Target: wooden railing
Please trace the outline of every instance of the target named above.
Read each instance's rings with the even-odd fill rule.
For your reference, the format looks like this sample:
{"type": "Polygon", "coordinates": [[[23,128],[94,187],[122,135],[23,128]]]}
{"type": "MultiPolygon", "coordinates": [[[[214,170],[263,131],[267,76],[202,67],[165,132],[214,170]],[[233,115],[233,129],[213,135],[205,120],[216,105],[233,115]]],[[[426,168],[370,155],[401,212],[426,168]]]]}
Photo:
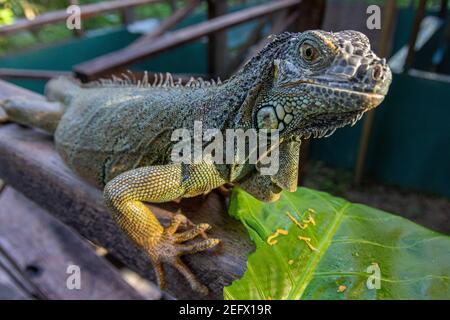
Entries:
{"type": "Polygon", "coordinates": [[[0,68],[0,78],[10,79],[14,79],[18,78],[19,79],[23,78],[30,79],[37,79],[46,80],[57,77],[62,76],[72,76],[72,72],[68,71],[41,70],[19,69],[5,68],[0,68]]]}
{"type": "MultiPolygon", "coordinates": [[[[20,31],[36,29],[37,28],[48,24],[52,24],[65,21],[69,16],[65,9],[42,14],[38,16],[33,20],[21,19],[10,25],[0,26],[0,36],[6,36],[20,31]]],[[[113,0],[115,1],[110,1],[91,4],[80,6],[80,18],[83,19],[122,9],[153,3],[161,2],[164,0],[113,0]]]]}
{"type": "MultiPolygon", "coordinates": [[[[111,74],[123,72],[130,64],[150,57],[170,49],[206,36],[209,40],[208,54],[209,68],[209,77],[227,77],[232,71],[228,67],[240,65],[239,59],[247,58],[244,54],[240,55],[228,64],[229,56],[227,49],[225,30],[233,26],[255,19],[267,17],[273,18],[280,12],[291,12],[289,16],[280,16],[272,21],[274,25],[271,31],[275,33],[281,32],[293,24],[297,25],[297,29],[301,29],[300,25],[318,25],[316,16],[314,12],[319,8],[324,8],[323,1],[303,0],[283,0],[270,2],[226,15],[227,7],[225,0],[207,0],[208,8],[208,20],[204,22],[181,29],[174,32],[169,32],[172,28],[196,9],[202,1],[198,0],[187,0],[184,6],[177,9],[152,32],[141,37],[125,48],[76,65],[73,69],[74,75],[84,81],[89,81],[111,74]]],[[[0,36],[12,34],[19,31],[35,29],[44,25],[64,21],[68,16],[65,10],[44,13],[33,20],[20,20],[14,24],[0,27],[0,36]]],[[[122,10],[141,5],[162,2],[164,0],[118,0],[104,2],[81,6],[81,18],[84,19],[115,10],[122,10]]],[[[14,78],[47,79],[54,75],[68,74],[62,71],[38,70],[18,70],[2,68],[0,72],[0,78],[14,78]]],[[[253,36],[247,44],[248,48],[260,39],[253,36]]]]}
{"type": "Polygon", "coordinates": [[[75,66],[74,70],[77,76],[84,81],[92,80],[106,73],[110,73],[116,69],[121,68],[140,60],[203,37],[226,29],[231,27],[266,15],[273,14],[281,10],[285,10],[301,3],[301,0],[283,0],[254,7],[218,17],[171,33],[168,35],[157,38],[148,45],[135,45],[119,50],[80,64],[75,66]]]}

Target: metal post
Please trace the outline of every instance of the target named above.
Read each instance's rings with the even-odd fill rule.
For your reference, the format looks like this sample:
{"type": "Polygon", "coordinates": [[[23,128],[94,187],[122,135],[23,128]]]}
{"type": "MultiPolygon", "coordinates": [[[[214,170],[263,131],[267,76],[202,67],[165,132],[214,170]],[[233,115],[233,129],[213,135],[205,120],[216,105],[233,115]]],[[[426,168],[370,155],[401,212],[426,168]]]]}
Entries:
{"type": "MultiPolygon", "coordinates": [[[[226,31],[219,31],[208,36],[209,43],[208,44],[208,70],[211,77],[224,77],[226,74],[226,69],[228,61],[228,57],[227,38],[226,31]]],[[[208,19],[212,19],[227,13],[227,2],[224,0],[208,0],[208,19]]]]}
{"type": "MultiPolygon", "coordinates": [[[[361,183],[363,175],[369,141],[375,113],[375,110],[371,110],[366,114],[360,139],[360,144],[357,157],[354,175],[354,182],[357,186],[361,183]]],[[[385,20],[381,34],[380,40],[379,55],[383,57],[387,56],[389,52],[389,38],[393,31],[396,14],[396,0],[387,0],[385,4],[385,11],[384,9],[385,20]]]]}

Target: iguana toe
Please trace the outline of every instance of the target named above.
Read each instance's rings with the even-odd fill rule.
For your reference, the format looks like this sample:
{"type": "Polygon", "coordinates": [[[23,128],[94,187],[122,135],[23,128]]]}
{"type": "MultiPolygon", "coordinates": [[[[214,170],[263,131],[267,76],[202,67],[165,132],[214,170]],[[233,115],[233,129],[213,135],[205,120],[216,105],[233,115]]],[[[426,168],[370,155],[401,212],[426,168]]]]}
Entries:
{"type": "Polygon", "coordinates": [[[216,246],[221,240],[211,238],[187,244],[182,243],[191,240],[200,235],[204,236],[204,233],[211,228],[209,224],[203,223],[197,225],[193,225],[190,229],[182,232],[176,232],[180,225],[191,225],[190,221],[182,214],[176,214],[172,219],[170,226],[165,229],[164,232],[158,240],[152,241],[148,244],[147,249],[156,273],[158,282],[161,288],[164,288],[165,282],[164,272],[162,267],[162,263],[167,263],[179,271],[186,279],[189,283],[192,289],[197,292],[204,295],[208,294],[208,289],[197,280],[195,276],[184,263],[180,259],[180,255],[190,254],[206,250],[216,246]]]}

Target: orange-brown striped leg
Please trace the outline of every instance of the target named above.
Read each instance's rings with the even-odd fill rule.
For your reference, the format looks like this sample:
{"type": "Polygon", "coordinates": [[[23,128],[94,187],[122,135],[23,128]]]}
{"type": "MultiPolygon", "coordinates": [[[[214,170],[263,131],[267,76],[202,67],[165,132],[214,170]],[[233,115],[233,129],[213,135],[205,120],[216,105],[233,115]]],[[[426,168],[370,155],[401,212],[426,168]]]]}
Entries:
{"type": "MultiPolygon", "coordinates": [[[[186,254],[198,252],[214,247],[219,243],[219,239],[210,239],[202,240],[192,244],[186,245],[181,242],[193,239],[211,227],[207,224],[194,225],[190,230],[179,233],[177,231],[180,225],[193,225],[183,214],[176,214],[167,228],[163,227],[148,207],[142,202],[163,202],[178,198],[193,189],[190,185],[193,181],[187,181],[185,172],[180,164],[170,164],[136,169],[123,173],[112,180],[105,186],[104,195],[107,204],[112,211],[115,219],[119,225],[132,240],[147,251],[154,267],[160,287],[164,287],[165,281],[162,263],[167,263],[171,265],[184,275],[193,289],[206,295],[207,289],[196,280],[194,275],[181,263],[180,256],[186,254]]],[[[193,175],[188,178],[196,177],[193,175]]]]}

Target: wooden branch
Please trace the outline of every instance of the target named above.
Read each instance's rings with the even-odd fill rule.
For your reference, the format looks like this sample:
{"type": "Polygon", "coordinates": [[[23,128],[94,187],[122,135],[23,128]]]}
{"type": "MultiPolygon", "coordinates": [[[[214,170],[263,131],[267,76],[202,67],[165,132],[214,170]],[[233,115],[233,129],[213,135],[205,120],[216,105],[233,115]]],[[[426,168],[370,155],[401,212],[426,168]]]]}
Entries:
{"type": "MultiPolygon", "coordinates": [[[[103,202],[101,191],[85,183],[67,168],[55,151],[51,137],[35,130],[24,128],[14,124],[0,125],[0,178],[38,204],[61,221],[78,231],[82,236],[103,247],[133,270],[153,281],[154,275],[147,255],[127,238],[112,219],[103,202]]],[[[224,198],[212,191],[208,196],[183,200],[180,205],[169,203],[158,206],[150,205],[151,209],[164,224],[180,206],[184,213],[195,223],[205,222],[214,226],[209,234],[222,240],[218,248],[209,251],[183,257],[186,263],[202,282],[210,288],[209,297],[200,297],[193,292],[179,273],[166,266],[168,283],[167,292],[178,298],[204,298],[219,299],[223,298],[223,287],[242,275],[246,267],[246,257],[253,247],[243,226],[237,221],[228,216],[224,198]]],[[[33,98],[37,96],[42,100],[42,96],[0,81],[0,100],[15,95],[33,98]]],[[[47,104],[43,100],[43,107],[47,104]]]]}
{"type": "MultiPolygon", "coordinates": [[[[21,31],[36,28],[48,24],[56,23],[65,21],[69,15],[65,10],[59,10],[42,14],[38,16],[33,20],[22,19],[18,20],[13,24],[0,27],[0,36],[5,36],[21,31]]],[[[116,0],[112,1],[108,1],[80,6],[81,12],[81,19],[83,19],[99,15],[108,12],[118,10],[124,8],[128,8],[153,3],[160,2],[163,0],[116,0]]]]}
{"type": "MultiPolygon", "coordinates": [[[[0,195],[0,254],[4,260],[10,261],[8,271],[22,283],[26,283],[32,296],[44,299],[143,299],[137,292],[126,283],[116,269],[103,258],[98,256],[88,244],[74,232],[24,196],[9,187],[0,195]],[[70,265],[78,265],[80,272],[80,290],[69,289],[66,285],[68,275],[67,270],[70,265]]],[[[153,295],[147,298],[160,299],[161,295],[155,287],[153,295]]]]}
{"type": "Polygon", "coordinates": [[[242,23],[251,20],[283,10],[299,4],[302,0],[280,0],[282,1],[273,2],[226,15],[175,31],[169,35],[163,36],[155,40],[151,45],[143,47],[143,46],[131,49],[127,48],[110,53],[82,63],[75,66],[74,70],[78,77],[84,81],[93,79],[108,71],[125,66],[140,60],[202,37],[242,23]]]}
{"type": "Polygon", "coordinates": [[[32,79],[42,79],[46,80],[57,77],[62,76],[71,76],[73,72],[67,71],[43,70],[24,69],[20,69],[0,68],[0,78],[5,79],[25,78],[32,79]]]}
{"type": "Polygon", "coordinates": [[[138,46],[146,45],[150,44],[153,39],[162,35],[175,26],[197,8],[200,2],[199,0],[189,0],[187,4],[183,7],[174,12],[171,16],[163,21],[156,29],[145,35],[139,38],[129,45],[128,47],[131,48],[138,46]]]}

